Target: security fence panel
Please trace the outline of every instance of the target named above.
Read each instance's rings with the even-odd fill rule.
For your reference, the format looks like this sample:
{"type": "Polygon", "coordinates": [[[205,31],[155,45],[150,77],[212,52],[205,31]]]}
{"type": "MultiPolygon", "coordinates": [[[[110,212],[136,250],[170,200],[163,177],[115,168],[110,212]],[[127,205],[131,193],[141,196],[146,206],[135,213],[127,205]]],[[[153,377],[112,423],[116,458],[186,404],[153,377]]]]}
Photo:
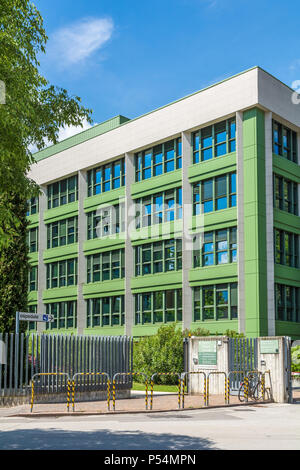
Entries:
{"type": "MultiPolygon", "coordinates": [[[[0,397],[24,395],[30,392],[30,383],[34,376],[36,394],[63,393],[67,392],[67,375],[71,378],[76,374],[89,372],[89,375],[77,376],[76,390],[80,391],[105,390],[106,384],[106,376],[98,373],[102,372],[107,374],[111,377],[116,373],[132,372],[132,363],[133,341],[131,337],[111,337],[53,334],[30,334],[0,333],[0,341],[5,342],[5,357],[0,365],[0,397]]],[[[117,389],[129,388],[133,379],[126,379],[123,383],[118,385],[117,389]]]]}
{"type": "Polygon", "coordinates": [[[258,346],[257,338],[229,338],[229,362],[230,394],[237,396],[240,385],[243,381],[246,374],[252,371],[256,371],[258,367],[258,363],[257,344],[258,346]]]}

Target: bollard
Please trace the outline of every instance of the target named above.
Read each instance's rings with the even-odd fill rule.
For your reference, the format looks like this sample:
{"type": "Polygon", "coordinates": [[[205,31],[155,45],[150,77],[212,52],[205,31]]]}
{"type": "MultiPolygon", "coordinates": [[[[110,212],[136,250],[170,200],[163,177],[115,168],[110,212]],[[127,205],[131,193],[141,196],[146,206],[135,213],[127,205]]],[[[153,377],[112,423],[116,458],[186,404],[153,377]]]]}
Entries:
{"type": "Polygon", "coordinates": [[[115,386],[116,384],[115,379],[113,379],[113,411],[115,411],[115,386]]]}
{"type": "Polygon", "coordinates": [[[70,380],[68,380],[67,385],[67,411],[69,412],[70,396],[70,380]]]}
{"type": "Polygon", "coordinates": [[[107,385],[107,401],[108,411],[110,411],[110,389],[111,383],[110,385],[110,381],[108,378],[107,385]]]}
{"type": "Polygon", "coordinates": [[[145,385],[145,409],[148,410],[148,381],[146,378],[145,385]]]}
{"type": "MultiPolygon", "coordinates": [[[[178,392],[178,408],[180,409],[181,396],[182,390],[182,382],[180,378],[179,377],[178,392]]],[[[184,389],[183,392],[184,394],[184,389]]],[[[183,386],[184,388],[184,385],[183,386]]]]}
{"type": "Polygon", "coordinates": [[[32,379],[31,389],[32,393],[31,394],[31,411],[32,413],[34,398],[34,382],[32,379]]]}
{"type": "Polygon", "coordinates": [[[154,383],[152,379],[151,381],[151,385],[150,400],[150,408],[152,411],[153,407],[153,393],[154,383]]]}

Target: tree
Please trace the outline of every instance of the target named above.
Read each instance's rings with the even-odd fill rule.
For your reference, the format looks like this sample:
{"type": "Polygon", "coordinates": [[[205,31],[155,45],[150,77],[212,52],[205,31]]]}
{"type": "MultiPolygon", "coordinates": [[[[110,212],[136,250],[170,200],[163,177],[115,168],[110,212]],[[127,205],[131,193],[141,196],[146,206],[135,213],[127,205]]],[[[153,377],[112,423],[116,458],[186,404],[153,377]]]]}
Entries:
{"type": "Polygon", "coordinates": [[[53,144],[57,143],[59,129],[68,125],[81,126],[84,119],[91,123],[91,110],[84,108],[79,97],[71,97],[66,90],[52,85],[39,72],[38,54],[45,53],[47,38],[43,25],[43,19],[34,5],[28,0],[6,0],[0,3],[0,79],[5,85],[5,104],[0,104],[0,249],[7,246],[15,241],[21,223],[16,216],[13,205],[15,200],[12,194],[22,195],[23,199],[30,198],[36,189],[35,184],[25,177],[34,160],[29,148],[34,145],[38,150],[43,149],[46,140],[53,144]]]}
{"type": "Polygon", "coordinates": [[[8,331],[14,330],[15,311],[26,308],[28,269],[26,242],[26,200],[38,194],[38,187],[27,176],[30,166],[34,164],[34,159],[30,150],[33,146],[40,150],[45,146],[45,141],[56,144],[60,128],[71,125],[80,127],[85,119],[91,124],[91,110],[84,108],[79,97],[71,97],[66,90],[52,85],[39,72],[38,54],[45,53],[47,38],[43,25],[43,19],[35,6],[28,0],[6,0],[0,3],[0,80],[1,90],[5,89],[5,103],[0,96],[0,329],[8,331]]]}
{"type": "MultiPolygon", "coordinates": [[[[15,315],[16,311],[26,311],[27,306],[28,278],[29,265],[28,260],[28,249],[26,241],[27,224],[25,208],[26,204],[23,199],[14,194],[13,200],[9,201],[13,206],[15,210],[15,215],[18,221],[18,228],[14,230],[16,234],[12,236],[9,245],[0,251],[0,331],[5,332],[10,331],[14,331],[15,327],[15,315]]],[[[24,329],[27,325],[22,321],[20,327],[24,329]]]]}

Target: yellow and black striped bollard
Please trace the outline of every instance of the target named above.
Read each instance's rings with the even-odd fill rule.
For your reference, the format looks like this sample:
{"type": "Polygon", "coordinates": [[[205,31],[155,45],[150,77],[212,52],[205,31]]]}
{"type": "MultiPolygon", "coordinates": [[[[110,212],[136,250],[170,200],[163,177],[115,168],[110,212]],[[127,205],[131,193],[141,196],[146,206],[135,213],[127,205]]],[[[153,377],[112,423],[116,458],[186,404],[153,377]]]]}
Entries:
{"type": "Polygon", "coordinates": [[[113,380],[113,409],[115,412],[115,380],[113,380]]]}
{"type": "Polygon", "coordinates": [[[70,396],[70,380],[68,380],[67,383],[67,411],[69,412],[70,396]]]}
{"type": "Polygon", "coordinates": [[[107,401],[108,411],[110,411],[110,381],[108,378],[107,385],[107,401]]]}
{"type": "Polygon", "coordinates": [[[248,390],[249,382],[247,376],[244,380],[244,397],[246,402],[248,402],[248,390]]]}
{"type": "Polygon", "coordinates": [[[31,396],[31,411],[32,413],[34,398],[34,382],[32,379],[32,385],[31,390],[32,388],[31,393],[32,391],[31,396]]]}
{"type": "Polygon", "coordinates": [[[230,381],[228,376],[227,381],[227,404],[230,404],[230,381]]]}
{"type": "Polygon", "coordinates": [[[153,395],[154,383],[152,379],[151,381],[151,385],[150,400],[150,408],[152,411],[153,407],[153,395]]]}
{"type": "Polygon", "coordinates": [[[148,382],[146,379],[145,384],[145,409],[148,410],[148,382]]]}
{"type": "Polygon", "coordinates": [[[75,382],[73,379],[72,384],[72,409],[74,413],[75,410],[75,382]]]}
{"type": "Polygon", "coordinates": [[[181,399],[181,395],[182,387],[181,380],[179,377],[178,390],[178,407],[180,410],[181,399]]]}
{"type": "Polygon", "coordinates": [[[265,398],[265,377],[263,373],[262,375],[261,382],[261,387],[262,399],[264,402],[265,398]]]}
{"type": "Polygon", "coordinates": [[[207,377],[205,377],[205,381],[206,385],[205,390],[206,388],[206,406],[209,406],[209,378],[207,377]]]}

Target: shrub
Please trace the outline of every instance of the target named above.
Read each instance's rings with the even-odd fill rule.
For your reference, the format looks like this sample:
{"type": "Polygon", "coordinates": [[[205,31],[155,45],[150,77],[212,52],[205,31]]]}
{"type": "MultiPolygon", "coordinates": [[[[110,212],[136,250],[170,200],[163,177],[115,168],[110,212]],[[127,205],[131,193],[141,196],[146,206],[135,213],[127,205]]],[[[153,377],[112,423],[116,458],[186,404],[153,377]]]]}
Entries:
{"type": "MultiPolygon", "coordinates": [[[[240,334],[233,330],[228,330],[224,333],[220,334],[217,333],[213,334],[210,331],[200,327],[194,330],[187,329],[182,332],[174,323],[170,325],[164,325],[160,327],[155,335],[144,337],[134,343],[133,354],[133,366],[135,372],[143,372],[150,378],[153,373],[179,373],[183,372],[184,353],[183,348],[183,339],[192,336],[204,336],[221,335],[236,338],[241,338],[245,337],[243,333],[240,334]]],[[[174,376],[161,376],[155,378],[155,383],[159,384],[168,384],[172,385],[178,383],[178,379],[174,376]]],[[[138,376],[134,379],[140,383],[144,380],[142,376],[138,376]]]]}
{"type": "MultiPolygon", "coordinates": [[[[156,334],[152,336],[144,337],[138,342],[134,343],[134,351],[133,355],[134,371],[146,373],[145,374],[150,378],[154,372],[161,373],[181,373],[183,370],[183,338],[181,330],[177,328],[175,323],[171,325],[164,325],[159,328],[156,334]]],[[[155,383],[172,384],[177,384],[179,380],[175,377],[157,377],[155,383]]],[[[137,376],[136,380],[140,382],[143,381],[142,377],[137,376]]]]}
{"type": "Polygon", "coordinates": [[[299,346],[293,347],[291,350],[291,370],[294,372],[300,372],[300,344],[299,346]]]}

